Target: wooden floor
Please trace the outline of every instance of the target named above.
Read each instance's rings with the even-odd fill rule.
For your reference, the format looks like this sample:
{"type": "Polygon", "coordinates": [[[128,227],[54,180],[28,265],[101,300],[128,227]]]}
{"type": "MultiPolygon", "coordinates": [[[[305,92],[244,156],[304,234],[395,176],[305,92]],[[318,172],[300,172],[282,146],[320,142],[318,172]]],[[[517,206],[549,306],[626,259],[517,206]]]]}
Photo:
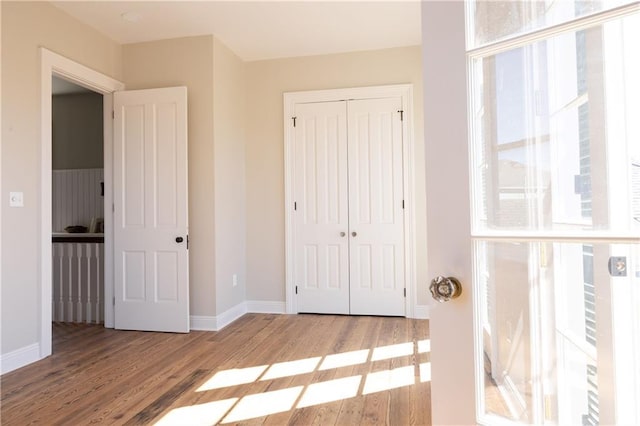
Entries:
{"type": "Polygon", "coordinates": [[[47,424],[83,425],[96,423],[137,425],[142,424],[239,424],[354,425],[358,424],[431,425],[428,343],[428,321],[397,318],[308,315],[280,315],[248,314],[219,332],[193,332],[186,334],[116,331],[96,326],[65,324],[55,324],[53,328],[54,343],[51,357],[5,375],[1,379],[1,425],[47,424]]]}

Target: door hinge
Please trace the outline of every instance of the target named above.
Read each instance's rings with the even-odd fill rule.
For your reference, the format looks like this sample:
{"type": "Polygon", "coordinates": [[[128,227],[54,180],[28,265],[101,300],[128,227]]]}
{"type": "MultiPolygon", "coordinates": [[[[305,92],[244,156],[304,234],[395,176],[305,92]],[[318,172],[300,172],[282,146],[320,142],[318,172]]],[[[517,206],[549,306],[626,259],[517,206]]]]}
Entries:
{"type": "Polygon", "coordinates": [[[293,123],[293,127],[296,127],[296,121],[297,117],[295,115],[293,118],[292,116],[293,123]]]}
{"type": "Polygon", "coordinates": [[[115,119],[115,112],[116,111],[112,110],[112,119],[115,119]]]}
{"type": "Polygon", "coordinates": [[[404,289],[404,296],[406,299],[406,286],[404,289]]]}
{"type": "Polygon", "coordinates": [[[295,294],[298,294],[298,286],[295,286],[295,294]]]}
{"type": "Polygon", "coordinates": [[[402,200],[402,209],[405,209],[405,200],[402,200]]]}
{"type": "Polygon", "coordinates": [[[113,202],[112,207],[112,212],[115,212],[115,205],[113,202]]]}
{"type": "Polygon", "coordinates": [[[186,248],[188,251],[189,247],[189,236],[187,233],[186,238],[186,248]]]}
{"type": "Polygon", "coordinates": [[[400,118],[402,122],[403,120],[403,116],[404,112],[403,110],[399,110],[396,112],[400,113],[400,118]]]}
{"type": "Polygon", "coordinates": [[[112,300],[112,305],[115,306],[115,297],[113,297],[112,300]]]}
{"type": "Polygon", "coordinates": [[[297,210],[297,202],[294,202],[294,211],[297,210]]]}

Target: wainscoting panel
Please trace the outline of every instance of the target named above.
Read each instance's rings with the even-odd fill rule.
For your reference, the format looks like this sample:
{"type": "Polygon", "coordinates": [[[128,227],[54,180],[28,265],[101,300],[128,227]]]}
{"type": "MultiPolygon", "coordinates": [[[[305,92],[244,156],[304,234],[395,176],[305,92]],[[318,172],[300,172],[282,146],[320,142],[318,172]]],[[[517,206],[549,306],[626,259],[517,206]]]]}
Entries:
{"type": "Polygon", "coordinates": [[[104,199],[102,195],[103,169],[76,169],[72,170],[52,170],[52,205],[53,215],[52,228],[53,232],[63,232],[65,227],[72,225],[90,226],[92,218],[104,218],[104,199]]]}

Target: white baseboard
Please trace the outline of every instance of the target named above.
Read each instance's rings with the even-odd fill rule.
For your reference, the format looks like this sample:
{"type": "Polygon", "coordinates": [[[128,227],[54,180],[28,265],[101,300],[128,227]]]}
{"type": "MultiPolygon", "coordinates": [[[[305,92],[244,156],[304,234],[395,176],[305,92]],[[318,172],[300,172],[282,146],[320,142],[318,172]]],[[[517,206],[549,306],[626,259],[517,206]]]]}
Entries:
{"type": "Polygon", "coordinates": [[[0,355],[0,374],[4,374],[40,360],[40,346],[38,342],[5,354],[0,355]]]}
{"type": "Polygon", "coordinates": [[[246,302],[243,302],[229,309],[216,317],[217,329],[215,330],[220,330],[241,317],[247,313],[247,309],[246,302]]]}
{"type": "Polygon", "coordinates": [[[200,316],[190,315],[190,330],[205,331],[216,331],[217,323],[215,316],[200,316]]]}
{"type": "Polygon", "coordinates": [[[430,317],[430,309],[429,305],[416,305],[414,308],[414,318],[417,319],[429,319],[430,317]]]}
{"type": "Polygon", "coordinates": [[[247,301],[247,312],[254,313],[263,313],[282,314],[286,314],[286,303],[277,301],[247,301]]]}
{"type": "Polygon", "coordinates": [[[242,302],[217,316],[200,316],[190,315],[190,330],[207,331],[218,331],[244,315],[247,311],[246,302],[242,302]]]}

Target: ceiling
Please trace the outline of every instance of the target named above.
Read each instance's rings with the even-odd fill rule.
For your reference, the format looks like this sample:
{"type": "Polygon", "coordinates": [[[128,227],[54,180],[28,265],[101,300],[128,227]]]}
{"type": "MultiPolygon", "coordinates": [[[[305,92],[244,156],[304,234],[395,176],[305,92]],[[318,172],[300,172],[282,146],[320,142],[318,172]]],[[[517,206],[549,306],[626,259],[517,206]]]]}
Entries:
{"type": "Polygon", "coordinates": [[[124,44],[180,37],[213,34],[242,59],[248,61],[288,57],[304,56],[417,45],[421,44],[420,4],[419,0],[355,1],[315,0],[294,1],[282,0],[244,1],[166,1],[148,0],[144,1],[52,1],[52,4],[118,42],[124,44]]]}

